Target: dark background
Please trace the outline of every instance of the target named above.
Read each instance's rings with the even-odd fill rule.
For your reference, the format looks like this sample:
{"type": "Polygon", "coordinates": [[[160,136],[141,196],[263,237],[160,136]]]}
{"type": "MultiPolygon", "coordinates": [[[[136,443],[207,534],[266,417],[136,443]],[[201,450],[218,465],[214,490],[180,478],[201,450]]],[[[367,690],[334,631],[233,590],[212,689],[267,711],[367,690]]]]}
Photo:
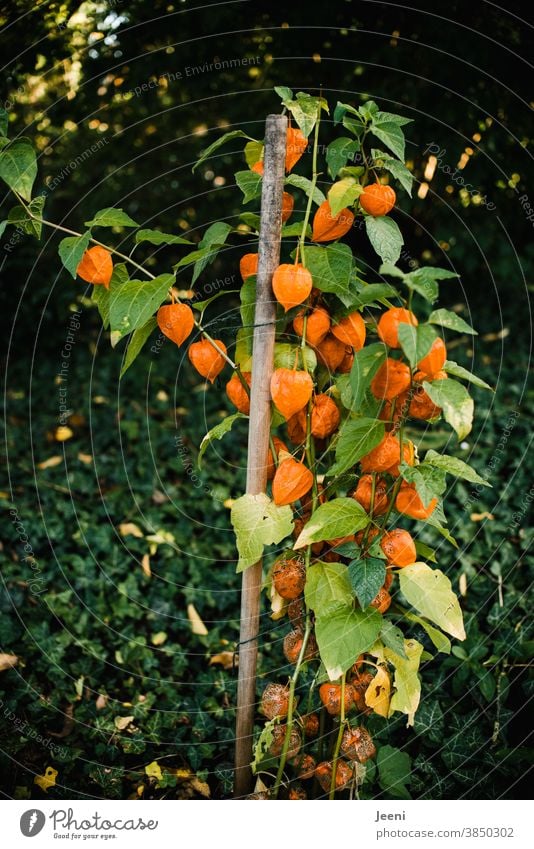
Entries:
{"type": "MultiPolygon", "coordinates": [[[[77,229],[100,207],[120,206],[144,226],[188,234],[196,241],[213,220],[237,221],[241,198],[231,175],[244,166],[239,145],[229,144],[193,175],[190,168],[203,147],[236,126],[261,139],[265,114],[280,109],[273,85],[287,85],[356,104],[371,96],[383,108],[415,119],[407,128],[407,159],[417,180],[413,200],[401,195],[397,216],[411,260],[455,268],[462,278],[442,288],[442,306],[464,305],[462,314],[481,331],[475,342],[459,336],[453,357],[482,375],[497,390],[493,396],[474,389],[479,415],[473,437],[455,451],[491,477],[494,488],[480,493],[458,484],[449,502],[451,529],[462,545],[458,556],[445,549],[442,564],[455,584],[466,574],[467,656],[439,657],[424,670],[424,704],[414,733],[395,723],[378,738],[406,748],[413,760],[413,798],[519,797],[532,758],[526,748],[527,663],[529,654],[526,559],[531,487],[525,456],[531,429],[526,384],[530,359],[530,291],[534,256],[532,208],[532,29],[522,4],[414,2],[411,9],[379,2],[275,3],[102,2],[95,13],[86,3],[13,2],[0,6],[3,105],[10,113],[10,132],[31,137],[39,151],[38,189],[47,190],[46,218],[77,229]],[[425,199],[417,198],[431,143],[440,146],[440,161],[425,199]],[[460,175],[471,188],[464,192],[442,169],[454,169],[467,147],[469,159],[460,175]],[[234,59],[233,69],[204,67],[234,59]]],[[[46,229],[39,244],[27,237],[13,243],[9,228],[0,241],[0,318],[6,376],[6,478],[0,502],[5,512],[0,650],[20,656],[17,669],[0,673],[4,794],[25,797],[42,793],[32,781],[50,765],[59,770],[55,795],[127,796],[138,793],[171,797],[199,793],[190,782],[171,776],[156,787],[143,770],[152,759],[198,773],[217,797],[230,792],[235,672],[207,664],[210,656],[235,647],[239,598],[226,499],[241,492],[245,429],[210,455],[202,473],[188,472],[184,457],[194,465],[201,436],[228,408],[221,392],[203,393],[175,350],[143,354],[118,387],[121,354],[112,351],[85,289],[61,268],[57,255],[58,236],[46,229]],[[73,311],[82,310],[67,381],[73,438],[58,443],[58,370],[73,311]],[[19,529],[10,523],[13,509],[23,525],[47,592],[32,594],[19,529]],[[208,627],[208,636],[191,636],[186,604],[194,603],[208,627]],[[143,536],[123,536],[118,527],[134,521],[143,536]],[[118,733],[116,718],[134,715],[130,731],[118,733]],[[151,557],[151,578],[140,566],[147,552],[151,557]],[[106,707],[96,708],[98,694],[109,696],[106,707]]],[[[203,280],[204,285],[235,273],[244,242],[236,235],[203,280]]],[[[282,664],[278,631],[264,612],[261,674],[282,664]]],[[[137,256],[165,271],[183,252],[166,247],[137,256]]],[[[356,234],[352,246],[360,265],[372,274],[377,258],[356,234]]],[[[126,233],[113,234],[117,247],[126,233]]]]}

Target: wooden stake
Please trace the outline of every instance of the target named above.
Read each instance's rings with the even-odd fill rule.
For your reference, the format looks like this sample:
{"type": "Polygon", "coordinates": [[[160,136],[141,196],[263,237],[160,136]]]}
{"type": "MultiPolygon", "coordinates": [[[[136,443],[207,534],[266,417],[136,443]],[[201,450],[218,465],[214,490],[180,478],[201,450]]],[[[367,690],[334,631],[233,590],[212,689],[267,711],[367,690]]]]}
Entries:
{"type": "MultiPolygon", "coordinates": [[[[270,383],[273,367],[276,307],[272,291],[272,274],[279,264],[282,199],[284,181],[287,117],[280,115],[268,115],[266,121],[264,156],[264,172],[262,184],[261,213],[253,343],[253,354],[246,490],[249,495],[265,492],[266,486],[271,412],[270,383]]],[[[260,615],[260,595],[262,580],[262,560],[243,572],[242,585],[236,731],[235,778],[234,795],[238,798],[250,793],[252,788],[252,773],[251,768],[253,740],[253,729],[256,695],[257,640],[260,615]]]]}

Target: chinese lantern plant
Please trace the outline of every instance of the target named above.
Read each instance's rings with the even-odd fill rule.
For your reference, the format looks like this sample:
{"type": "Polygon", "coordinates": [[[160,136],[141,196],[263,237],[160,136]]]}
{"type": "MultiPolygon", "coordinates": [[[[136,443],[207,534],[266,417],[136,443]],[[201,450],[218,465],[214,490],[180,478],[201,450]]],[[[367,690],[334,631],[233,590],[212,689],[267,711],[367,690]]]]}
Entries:
{"type": "MultiPolygon", "coordinates": [[[[427,526],[456,546],[447,526],[443,502],[447,475],[486,485],[465,461],[422,447],[427,428],[444,419],[461,440],[470,432],[474,405],[464,384],[488,385],[447,357],[445,332],[476,333],[453,312],[435,308],[439,281],[458,276],[448,269],[423,267],[406,272],[397,266],[404,241],[394,217],[397,189],[411,193],[413,176],[404,164],[404,117],[381,111],[371,100],[360,106],[338,103],[333,111],[334,138],[319,146],[322,113],[329,109],[323,99],[281,88],[277,90],[294,123],[287,132],[281,258],[272,283],[278,307],[272,381],[272,429],[268,462],[269,492],[239,497],[231,507],[241,572],[260,560],[266,546],[278,546],[265,579],[274,618],[289,620],[283,643],[288,667],[275,672],[261,697],[261,712],[267,721],[256,742],[254,768],[262,782],[258,798],[371,795],[377,760],[379,787],[387,791],[392,762],[409,773],[404,752],[375,744],[367,724],[371,713],[388,718],[400,712],[411,726],[421,698],[420,662],[433,650],[449,653],[450,639],[465,639],[460,607],[448,577],[435,565],[436,553],[418,539],[418,527],[427,526]],[[379,280],[363,280],[347,238],[357,248],[367,238],[380,259],[379,280]],[[414,626],[427,633],[426,646],[413,637],[414,626]]],[[[235,173],[247,209],[236,227],[221,221],[211,225],[197,244],[182,236],[142,228],[121,209],[101,209],[77,233],[45,220],[43,196],[31,197],[37,171],[34,151],[28,141],[2,139],[0,174],[18,200],[0,230],[12,223],[39,238],[43,225],[68,234],[59,244],[59,257],[68,272],[93,286],[93,296],[114,346],[127,337],[121,375],[125,372],[156,328],[173,345],[186,349],[191,366],[218,391],[225,391],[236,411],[204,436],[198,458],[250,411],[251,344],[257,264],[258,208],[263,176],[263,144],[237,129],[203,150],[196,169],[226,141],[243,138],[246,167],[235,173]],[[194,301],[194,287],[232,235],[242,243],[244,233],[254,240],[240,254],[242,328],[234,335],[212,336],[203,316],[208,301],[194,301]],[[132,231],[132,245],[163,245],[187,252],[168,270],[156,275],[101,237],[106,230],[132,231]],[[190,300],[177,296],[176,277],[191,273],[190,300]]],[[[0,130],[7,133],[7,121],[0,115],[0,130]]]]}

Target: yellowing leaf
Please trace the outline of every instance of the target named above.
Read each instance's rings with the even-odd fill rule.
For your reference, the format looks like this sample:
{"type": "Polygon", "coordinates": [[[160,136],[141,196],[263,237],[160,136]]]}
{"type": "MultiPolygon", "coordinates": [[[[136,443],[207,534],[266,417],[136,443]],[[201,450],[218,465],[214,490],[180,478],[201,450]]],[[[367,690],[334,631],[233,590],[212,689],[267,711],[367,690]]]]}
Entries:
{"type": "Polygon", "coordinates": [[[200,616],[196,610],[193,604],[188,604],[187,608],[187,612],[188,618],[191,624],[192,633],[199,636],[208,636],[208,630],[202,620],[200,616]]]}
{"type": "Polygon", "coordinates": [[[143,574],[144,572],[145,576],[150,578],[152,573],[151,574],[150,558],[149,554],[144,554],[141,563],[143,574]]]}
{"type": "Polygon", "coordinates": [[[40,787],[44,792],[47,792],[49,788],[55,786],[56,782],[56,778],[58,774],[57,770],[50,766],[45,769],[44,775],[35,776],[34,783],[40,787]]]}
{"type": "Polygon", "coordinates": [[[0,653],[0,672],[2,672],[12,668],[18,664],[19,659],[16,655],[0,653]]]}
{"type": "Polygon", "coordinates": [[[377,672],[365,693],[365,702],[367,706],[373,708],[375,713],[386,718],[388,717],[389,711],[391,688],[391,682],[388,672],[384,666],[378,666],[377,672]]]}
{"type": "Polygon", "coordinates": [[[495,519],[494,515],[486,511],[481,513],[471,513],[470,516],[471,521],[476,522],[485,520],[492,521],[495,519]]]}
{"type": "Polygon", "coordinates": [[[92,455],[83,453],[84,452],[79,452],[77,456],[79,461],[87,465],[92,463],[93,459],[92,455]]]}
{"type": "Polygon", "coordinates": [[[115,727],[120,731],[124,730],[134,721],[134,716],[126,716],[124,717],[120,716],[116,716],[114,720],[115,727]]]}
{"type": "Polygon", "coordinates": [[[226,650],[212,656],[209,661],[209,665],[221,665],[226,670],[232,670],[233,668],[238,666],[238,655],[231,651],[226,650]]]}
{"type": "Polygon", "coordinates": [[[145,766],[145,772],[148,777],[155,778],[159,781],[161,781],[163,777],[162,773],[161,768],[156,760],[145,766]]]}
{"type": "Polygon", "coordinates": [[[70,427],[64,426],[59,426],[56,430],[54,436],[55,440],[59,442],[63,442],[71,439],[74,434],[70,427]]]}
{"type": "Polygon", "coordinates": [[[417,562],[400,570],[400,589],[407,601],[420,613],[448,633],[460,640],[464,640],[466,636],[464,628],[462,614],[457,597],[452,590],[450,580],[439,569],[433,570],[425,563],[417,562]]]}
{"type": "Polygon", "coordinates": [[[387,660],[395,666],[395,672],[394,683],[395,691],[391,699],[389,711],[389,717],[395,710],[404,713],[408,716],[407,726],[413,725],[414,716],[420,702],[421,684],[418,672],[423,646],[414,639],[404,640],[406,659],[401,657],[387,647],[384,648],[384,654],[387,660]]]}
{"type": "Polygon", "coordinates": [[[55,455],[41,462],[42,463],[37,464],[37,468],[43,470],[54,467],[60,464],[63,459],[61,455],[55,455]]]}
{"type": "Polygon", "coordinates": [[[119,534],[123,537],[130,535],[139,538],[143,538],[144,535],[140,528],[135,524],[130,522],[119,524],[118,528],[119,534]]]}
{"type": "Polygon", "coordinates": [[[231,507],[231,520],[236,536],[237,547],[239,553],[238,572],[243,571],[257,562],[261,557],[265,545],[276,544],[289,535],[293,528],[293,514],[290,505],[276,506],[264,492],[256,495],[247,494],[237,499],[231,507]]]}
{"type": "Polygon", "coordinates": [[[198,793],[205,798],[210,798],[210,788],[207,782],[201,781],[197,776],[193,776],[190,783],[194,790],[198,793]]]}
{"type": "Polygon", "coordinates": [[[287,601],[280,596],[276,590],[273,583],[271,584],[269,592],[271,603],[271,618],[275,621],[281,619],[285,615],[287,607],[287,601]]]}
{"type": "Polygon", "coordinates": [[[155,646],[159,646],[164,644],[167,639],[167,633],[163,631],[160,631],[151,636],[151,643],[155,646]]]}

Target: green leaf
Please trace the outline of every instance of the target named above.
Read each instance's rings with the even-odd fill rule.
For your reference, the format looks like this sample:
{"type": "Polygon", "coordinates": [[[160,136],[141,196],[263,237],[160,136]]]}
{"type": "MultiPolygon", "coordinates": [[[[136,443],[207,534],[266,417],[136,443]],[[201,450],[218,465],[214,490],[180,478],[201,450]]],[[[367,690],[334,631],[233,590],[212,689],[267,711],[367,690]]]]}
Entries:
{"type": "Polygon", "coordinates": [[[363,611],[367,608],[376,596],[385,581],[386,573],[386,569],[384,561],[377,558],[369,557],[351,561],[348,567],[349,577],[352,588],[363,611]]]}
{"type": "MultiPolygon", "coordinates": [[[[290,224],[283,225],[281,230],[281,234],[282,238],[293,236],[300,236],[302,232],[303,224],[303,220],[299,221],[295,221],[290,224]]],[[[306,237],[311,239],[312,231],[310,225],[307,225],[306,230],[306,237]]]]}
{"type": "Polygon", "coordinates": [[[416,292],[432,304],[437,299],[439,292],[437,281],[459,277],[458,274],[445,269],[430,267],[423,267],[404,275],[404,283],[412,290],[416,292]]]}
{"type": "Polygon", "coordinates": [[[451,654],[451,643],[448,637],[429,623],[424,619],[410,612],[403,610],[403,615],[405,619],[421,626],[425,631],[433,644],[438,651],[445,654],[451,654]]]}
{"type": "Polygon", "coordinates": [[[242,192],[243,194],[243,203],[247,203],[256,198],[260,197],[261,193],[262,176],[250,170],[236,172],[235,175],[236,183],[242,192]]]}
{"type": "Polygon", "coordinates": [[[395,666],[394,686],[395,690],[390,703],[389,716],[396,711],[406,714],[408,718],[406,726],[413,726],[415,713],[420,703],[421,683],[418,672],[423,646],[414,639],[404,640],[404,657],[397,654],[391,649],[387,647],[383,650],[387,660],[395,666]]]}
{"type": "Polygon", "coordinates": [[[382,624],[382,616],[372,608],[364,612],[355,610],[350,606],[340,606],[330,610],[323,616],[317,616],[315,624],[315,631],[321,657],[330,680],[338,680],[354,663],[360,654],[368,650],[376,640],[382,624]]]}
{"type": "Polygon", "coordinates": [[[251,137],[246,134],[241,130],[235,130],[226,133],[206,148],[202,150],[199,158],[193,166],[192,170],[193,172],[213,153],[224,144],[237,138],[245,138],[254,141],[251,137]]]}
{"type": "Polygon", "coordinates": [[[424,543],[418,540],[415,540],[415,546],[417,555],[425,560],[430,562],[437,563],[436,555],[434,549],[433,549],[424,543]]]}
{"type": "Polygon", "coordinates": [[[398,329],[398,336],[401,347],[409,362],[412,368],[415,368],[418,362],[428,354],[437,335],[435,330],[427,324],[420,324],[415,326],[408,323],[400,323],[398,329]]]}
{"type": "Polygon", "coordinates": [[[0,222],[0,239],[5,231],[5,230],[9,223],[8,219],[0,222]]]}
{"type": "Polygon", "coordinates": [[[89,221],[85,222],[85,226],[90,227],[96,226],[111,227],[117,226],[128,227],[138,227],[139,225],[126,213],[122,209],[106,208],[99,211],[95,214],[94,218],[89,221]]]}
{"type": "Polygon", "coordinates": [[[32,188],[37,175],[37,162],[35,152],[31,143],[28,139],[21,138],[14,141],[0,151],[0,177],[10,188],[28,202],[31,198],[32,188]]]}
{"type": "Polygon", "coordinates": [[[285,86],[274,86],[274,90],[278,95],[282,101],[289,100],[293,100],[293,92],[289,87],[285,86]]]}
{"type": "Polygon", "coordinates": [[[119,287],[129,281],[129,276],[127,267],[125,263],[119,263],[114,265],[112,277],[110,283],[110,290],[101,285],[93,286],[92,299],[97,306],[103,323],[104,329],[108,329],[110,322],[110,306],[111,300],[110,291],[118,292],[119,287]]]}
{"type": "Polygon", "coordinates": [[[294,545],[295,551],[312,543],[349,535],[365,528],[369,522],[369,517],[363,508],[354,498],[341,497],[321,505],[316,509],[303,529],[294,545]]]}
{"type": "Polygon", "coordinates": [[[471,326],[455,313],[446,309],[441,308],[433,311],[428,319],[428,323],[438,325],[455,331],[472,335],[478,335],[476,331],[471,326]]]}
{"type": "Polygon", "coordinates": [[[426,453],[424,461],[425,465],[433,466],[453,475],[456,477],[462,478],[470,482],[489,487],[493,486],[489,482],[477,474],[473,468],[468,464],[456,457],[444,454],[440,454],[430,448],[426,453]]]}
{"type": "Polygon", "coordinates": [[[336,139],[328,145],[326,152],[326,160],[330,176],[335,180],[341,168],[345,166],[348,161],[352,161],[356,152],[360,149],[359,141],[348,137],[341,137],[336,139]]]}
{"type": "Polygon", "coordinates": [[[279,722],[279,719],[275,717],[274,719],[267,721],[263,727],[258,739],[254,747],[254,757],[251,766],[253,774],[256,774],[260,767],[264,765],[264,760],[269,758],[269,751],[274,739],[274,729],[279,722]]]}
{"type": "Polygon", "coordinates": [[[377,284],[367,284],[359,291],[357,295],[354,295],[350,306],[355,308],[359,308],[373,304],[376,301],[380,301],[386,298],[399,297],[398,291],[391,285],[383,283],[377,284]]]}
{"type": "Polygon", "coordinates": [[[8,112],[4,108],[0,107],[0,136],[6,137],[8,133],[9,117],[8,112]]]}
{"type": "Polygon", "coordinates": [[[377,138],[402,161],[404,161],[405,151],[405,143],[404,134],[397,122],[382,120],[377,120],[376,115],[370,126],[370,132],[377,138]]]}
{"type": "Polygon", "coordinates": [[[466,638],[461,610],[456,596],[453,592],[449,578],[439,570],[433,570],[428,565],[421,562],[417,562],[400,570],[399,575],[401,592],[409,603],[421,614],[437,625],[447,633],[461,640],[466,638]]]}
{"type": "Polygon", "coordinates": [[[58,250],[61,261],[64,266],[74,279],[76,278],[76,271],[84,253],[87,250],[91,236],[91,232],[87,232],[80,236],[70,237],[64,238],[59,245],[58,250]]]}
{"type": "Polygon", "coordinates": [[[254,231],[259,234],[260,222],[260,216],[256,213],[248,212],[244,212],[239,215],[240,220],[254,231]]]}
{"type": "Polygon", "coordinates": [[[474,403],[464,386],[455,380],[449,378],[442,380],[435,380],[431,382],[424,381],[423,386],[433,403],[442,408],[444,418],[456,432],[460,441],[470,433],[472,427],[474,408],[474,403]]]}
{"type": "Polygon", "coordinates": [[[357,411],[360,407],[367,391],[374,376],[387,357],[387,348],[383,343],[379,342],[367,346],[355,353],[353,363],[350,374],[350,380],[353,396],[353,409],[357,411]]]}
{"type": "Polygon", "coordinates": [[[236,536],[236,540],[239,557],[237,572],[242,572],[260,560],[265,545],[277,544],[292,533],[293,525],[293,518],[291,506],[287,505],[281,507],[274,504],[265,493],[255,495],[247,494],[234,501],[231,510],[231,520],[236,536]]]}
{"type": "Polygon", "coordinates": [[[313,96],[303,92],[298,92],[295,99],[284,100],[283,104],[291,113],[295,121],[305,137],[308,138],[316,123],[322,107],[328,112],[326,101],[322,98],[313,96]]]}
{"type": "Polygon", "coordinates": [[[394,653],[402,658],[407,658],[404,646],[404,637],[403,632],[388,619],[383,619],[382,625],[380,633],[380,638],[385,646],[392,650],[394,653]]]}
{"type": "Polygon", "coordinates": [[[206,231],[202,239],[199,243],[199,251],[202,251],[202,255],[195,260],[192,282],[194,284],[202,272],[206,267],[214,261],[219,251],[224,245],[229,235],[232,231],[232,226],[223,222],[215,222],[206,231]]]}
{"type": "Polygon", "coordinates": [[[293,369],[296,363],[297,368],[304,368],[310,371],[314,371],[317,366],[317,359],[315,351],[308,346],[301,347],[301,346],[288,343],[276,343],[274,349],[274,368],[284,368],[293,369]]]}
{"type": "Polygon", "coordinates": [[[240,290],[240,299],[241,305],[240,307],[241,321],[243,328],[252,328],[254,324],[256,289],[256,276],[252,275],[245,280],[240,290]]]}
{"type": "Polygon", "coordinates": [[[144,242],[148,242],[154,245],[169,244],[186,244],[190,245],[194,243],[181,236],[165,233],[152,229],[142,229],[135,233],[135,242],[138,244],[144,242]]]}
{"type": "Polygon", "coordinates": [[[115,284],[113,276],[110,285],[110,323],[111,331],[117,333],[120,338],[145,324],[150,317],[166,298],[168,290],[173,284],[175,278],[173,274],[166,273],[158,276],[154,280],[144,281],[135,279],[122,282],[118,288],[115,284]]]}
{"type": "Polygon", "coordinates": [[[346,177],[337,181],[333,184],[328,192],[328,199],[332,216],[336,216],[346,207],[351,206],[362,191],[361,185],[352,177],[346,177]]]}
{"type": "Polygon", "coordinates": [[[302,190],[309,197],[311,195],[314,203],[319,206],[326,200],[326,198],[322,191],[316,186],[314,188],[312,181],[305,177],[295,174],[291,174],[286,177],[286,184],[302,190]]]}
{"type": "Polygon", "coordinates": [[[264,144],[259,141],[248,141],[244,148],[245,160],[250,169],[258,162],[263,159],[264,144]]]}
{"type": "Polygon", "coordinates": [[[157,325],[157,321],[155,317],[151,317],[144,325],[136,329],[132,335],[129,341],[124,358],[120,374],[121,379],[125,373],[136,358],[157,325]]]}
{"type": "Polygon", "coordinates": [[[313,610],[317,616],[324,614],[330,609],[341,605],[351,606],[353,598],[347,567],[340,563],[330,563],[316,562],[309,567],[306,574],[305,597],[307,606],[313,610]]]}
{"type": "Polygon", "coordinates": [[[373,158],[375,167],[383,169],[391,173],[394,178],[398,180],[411,198],[414,177],[412,173],[408,170],[404,164],[398,160],[393,158],[388,154],[378,149],[372,149],[371,154],[373,158]]]}
{"type": "Polygon", "coordinates": [[[46,197],[38,194],[28,205],[28,211],[22,205],[18,205],[9,211],[7,223],[12,225],[21,231],[38,239],[40,239],[42,231],[42,224],[40,220],[36,220],[32,215],[38,216],[41,219],[46,197]]]}
{"type": "Polygon", "coordinates": [[[218,424],[214,427],[204,436],[200,445],[197,461],[198,468],[201,468],[202,460],[206,450],[213,440],[221,440],[232,428],[235,422],[240,419],[246,419],[249,417],[242,413],[238,412],[237,413],[227,416],[218,424]]]}
{"type": "Polygon", "coordinates": [[[403,245],[403,238],[398,226],[394,220],[387,216],[383,216],[375,217],[368,215],[365,219],[366,232],[372,246],[381,259],[383,263],[390,263],[395,264],[400,257],[401,250],[403,245]]]}
{"type": "Polygon", "coordinates": [[[400,471],[403,479],[409,483],[414,484],[424,506],[427,507],[435,496],[440,498],[446,490],[446,476],[444,471],[438,468],[421,464],[417,466],[410,466],[403,462],[400,466],[400,471]]]}
{"type": "Polygon", "coordinates": [[[240,366],[241,370],[251,372],[252,368],[251,358],[252,352],[252,346],[253,332],[252,328],[241,328],[237,331],[236,338],[236,343],[234,357],[236,364],[240,366]]]}
{"type": "Polygon", "coordinates": [[[492,391],[494,391],[490,385],[460,365],[453,361],[446,360],[443,368],[447,373],[470,382],[474,385],[492,391]]]}
{"type": "Polygon", "coordinates": [[[381,111],[375,111],[372,115],[374,122],[378,124],[384,123],[384,122],[397,124],[400,127],[413,122],[413,119],[406,118],[397,114],[381,111]]]}
{"type": "Polygon", "coordinates": [[[386,792],[397,798],[407,799],[411,798],[407,788],[411,781],[411,761],[410,757],[407,753],[400,750],[389,745],[379,747],[377,757],[377,763],[380,787],[386,792]]]}
{"type": "Polygon", "coordinates": [[[385,427],[384,422],[368,418],[348,419],[341,426],[335,447],[335,463],[328,471],[328,476],[340,475],[349,469],[381,442],[385,434],[385,427]]]}
{"type": "Polygon", "coordinates": [[[324,292],[329,292],[337,295],[343,303],[349,306],[354,295],[350,292],[353,264],[353,255],[348,245],[337,243],[325,247],[306,247],[305,252],[306,267],[312,275],[314,286],[324,292]]]}

